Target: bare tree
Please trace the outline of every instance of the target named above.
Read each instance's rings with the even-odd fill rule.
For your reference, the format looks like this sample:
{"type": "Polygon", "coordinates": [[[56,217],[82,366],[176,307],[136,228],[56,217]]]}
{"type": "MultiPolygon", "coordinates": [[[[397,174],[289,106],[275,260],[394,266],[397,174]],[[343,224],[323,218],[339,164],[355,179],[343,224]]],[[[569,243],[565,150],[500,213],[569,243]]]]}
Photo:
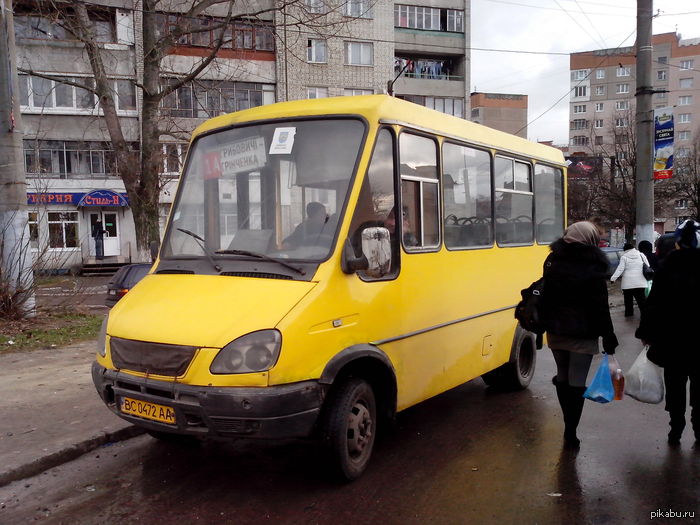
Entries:
{"type": "Polygon", "coordinates": [[[683,201],[687,208],[684,213],[689,216],[697,218],[700,214],[700,137],[697,131],[693,142],[688,150],[684,152],[676,147],[676,153],[674,157],[674,177],[660,185],[662,189],[662,195],[666,196],[666,201],[670,206],[678,200],[683,201]]]}

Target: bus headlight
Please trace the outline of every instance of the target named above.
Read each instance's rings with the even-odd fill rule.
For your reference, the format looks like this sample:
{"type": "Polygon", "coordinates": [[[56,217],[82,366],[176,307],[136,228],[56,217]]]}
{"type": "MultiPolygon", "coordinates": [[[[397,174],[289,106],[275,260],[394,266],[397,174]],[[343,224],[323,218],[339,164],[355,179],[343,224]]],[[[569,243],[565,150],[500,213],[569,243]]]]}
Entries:
{"type": "Polygon", "coordinates": [[[106,357],[106,333],[108,318],[106,315],[103,321],[101,327],[97,340],[97,353],[102,357],[106,357]]]}
{"type": "Polygon", "coordinates": [[[215,374],[227,374],[257,372],[268,370],[277,362],[281,347],[281,335],[279,331],[272,329],[250,333],[238,338],[221,349],[210,366],[210,373],[215,374]]]}

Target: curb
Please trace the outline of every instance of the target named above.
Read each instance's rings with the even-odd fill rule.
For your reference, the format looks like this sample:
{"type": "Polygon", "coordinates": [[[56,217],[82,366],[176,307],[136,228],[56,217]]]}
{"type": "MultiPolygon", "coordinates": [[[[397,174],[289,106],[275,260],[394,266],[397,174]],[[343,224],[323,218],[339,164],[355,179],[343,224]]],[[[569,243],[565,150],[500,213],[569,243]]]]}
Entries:
{"type": "Polygon", "coordinates": [[[8,471],[0,473],[0,488],[12,482],[31,477],[75,459],[104,445],[110,443],[119,442],[144,434],[145,430],[139,427],[131,425],[112,432],[102,433],[96,436],[40,458],[34,460],[29,463],[8,471]]]}

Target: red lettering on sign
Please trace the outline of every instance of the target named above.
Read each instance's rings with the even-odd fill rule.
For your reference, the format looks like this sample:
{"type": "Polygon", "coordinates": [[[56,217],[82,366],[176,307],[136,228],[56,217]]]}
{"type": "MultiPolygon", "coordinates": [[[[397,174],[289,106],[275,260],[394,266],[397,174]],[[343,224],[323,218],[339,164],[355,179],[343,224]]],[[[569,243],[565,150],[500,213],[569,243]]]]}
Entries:
{"type": "Polygon", "coordinates": [[[204,158],[205,166],[204,174],[203,178],[206,180],[220,178],[222,177],[220,152],[214,151],[206,153],[204,158]]]}

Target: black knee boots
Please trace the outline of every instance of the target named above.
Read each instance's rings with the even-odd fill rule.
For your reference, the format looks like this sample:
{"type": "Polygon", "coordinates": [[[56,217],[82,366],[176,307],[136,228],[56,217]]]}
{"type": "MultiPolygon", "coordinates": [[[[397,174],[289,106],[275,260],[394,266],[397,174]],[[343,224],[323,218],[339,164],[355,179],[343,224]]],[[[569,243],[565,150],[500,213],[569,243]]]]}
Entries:
{"type": "Polygon", "coordinates": [[[577,436],[576,431],[581,417],[585,399],[583,395],[587,387],[580,387],[572,386],[567,383],[557,382],[556,377],[552,379],[556,387],[557,395],[562,411],[565,425],[564,438],[565,447],[574,448],[578,448],[580,441],[577,436]]]}

